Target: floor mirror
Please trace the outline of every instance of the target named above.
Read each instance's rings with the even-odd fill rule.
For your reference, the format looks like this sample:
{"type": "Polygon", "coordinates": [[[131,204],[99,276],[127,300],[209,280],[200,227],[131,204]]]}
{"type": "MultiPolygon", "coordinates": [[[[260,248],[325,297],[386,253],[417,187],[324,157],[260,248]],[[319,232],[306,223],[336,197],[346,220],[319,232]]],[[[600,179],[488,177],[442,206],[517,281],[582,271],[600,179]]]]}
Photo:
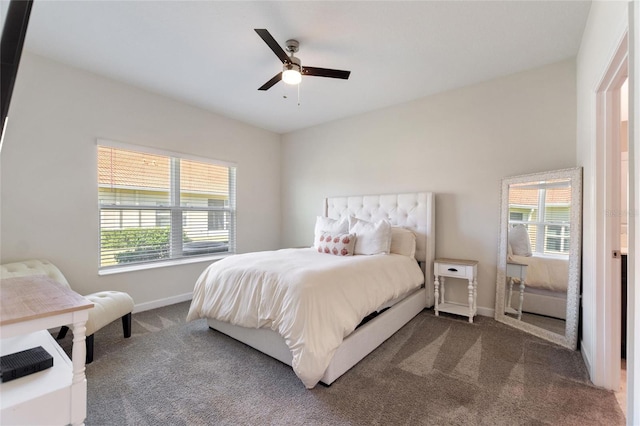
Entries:
{"type": "Polygon", "coordinates": [[[498,254],[495,316],[496,320],[568,348],[576,350],[578,330],[581,257],[582,189],[582,168],[567,169],[509,177],[502,179],[501,204],[500,242],[498,254]]]}

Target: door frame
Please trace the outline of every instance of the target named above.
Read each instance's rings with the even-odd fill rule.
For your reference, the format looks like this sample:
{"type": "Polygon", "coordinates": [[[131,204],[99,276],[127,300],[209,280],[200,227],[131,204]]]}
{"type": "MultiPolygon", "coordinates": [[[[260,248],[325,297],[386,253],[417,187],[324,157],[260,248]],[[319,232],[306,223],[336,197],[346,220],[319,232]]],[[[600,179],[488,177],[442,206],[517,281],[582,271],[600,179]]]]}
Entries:
{"type": "Polygon", "coordinates": [[[612,257],[613,250],[620,250],[620,198],[621,187],[620,176],[621,149],[620,144],[620,89],[628,75],[629,56],[628,43],[628,32],[625,33],[603,76],[596,89],[596,141],[595,164],[596,245],[596,281],[597,285],[596,310],[596,349],[592,381],[609,389],[616,390],[620,387],[621,307],[621,259],[612,257]]]}
{"type": "Polygon", "coordinates": [[[628,225],[629,249],[628,276],[627,363],[627,423],[631,425],[640,423],[640,397],[636,398],[640,388],[640,351],[637,346],[640,341],[640,318],[635,309],[640,307],[640,293],[636,286],[640,281],[640,268],[638,262],[638,250],[640,243],[640,185],[638,181],[640,177],[640,122],[639,118],[640,107],[640,3],[632,0],[629,4],[629,119],[629,206],[630,213],[628,225]]]}

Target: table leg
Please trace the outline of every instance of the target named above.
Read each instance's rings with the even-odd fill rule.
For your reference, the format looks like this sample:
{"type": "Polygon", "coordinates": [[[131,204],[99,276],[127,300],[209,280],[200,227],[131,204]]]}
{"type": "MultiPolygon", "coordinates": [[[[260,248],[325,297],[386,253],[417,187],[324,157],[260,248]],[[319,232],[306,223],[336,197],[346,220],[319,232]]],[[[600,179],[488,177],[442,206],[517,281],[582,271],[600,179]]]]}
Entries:
{"type": "Polygon", "coordinates": [[[525,287],[524,280],[521,279],[520,286],[520,296],[518,314],[518,320],[521,320],[522,316],[522,312],[524,295],[524,291],[525,287]]]}
{"type": "Polygon", "coordinates": [[[507,302],[505,308],[511,308],[512,306],[512,297],[513,287],[514,281],[512,277],[508,277],[509,283],[509,289],[507,302]]]}
{"type": "Polygon", "coordinates": [[[435,286],[434,293],[435,305],[434,307],[436,316],[439,316],[439,311],[438,307],[439,303],[439,286],[440,284],[438,275],[435,275],[434,286],[435,286]]]}
{"type": "Polygon", "coordinates": [[[474,317],[477,312],[477,277],[474,277],[473,288],[473,309],[474,317]]]}
{"type": "Polygon", "coordinates": [[[472,323],[473,321],[474,311],[473,313],[474,305],[474,287],[473,280],[469,280],[468,289],[468,295],[469,317],[469,322],[472,323]]]}
{"type": "Polygon", "coordinates": [[[71,424],[76,425],[84,425],[84,420],[86,417],[86,403],[87,385],[85,371],[86,346],[85,345],[86,320],[81,320],[72,324],[73,339],[72,350],[72,365],[71,408],[71,424]]]}

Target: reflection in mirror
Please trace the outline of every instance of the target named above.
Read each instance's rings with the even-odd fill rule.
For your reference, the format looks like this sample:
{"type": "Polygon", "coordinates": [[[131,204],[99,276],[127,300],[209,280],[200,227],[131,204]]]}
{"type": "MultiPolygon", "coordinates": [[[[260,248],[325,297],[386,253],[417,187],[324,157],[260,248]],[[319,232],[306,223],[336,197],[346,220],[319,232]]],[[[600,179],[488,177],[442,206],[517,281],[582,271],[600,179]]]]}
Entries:
{"type": "Polygon", "coordinates": [[[502,179],[501,246],[499,252],[496,303],[496,319],[575,350],[577,339],[580,250],[581,196],[581,170],[577,168],[502,179]]]}

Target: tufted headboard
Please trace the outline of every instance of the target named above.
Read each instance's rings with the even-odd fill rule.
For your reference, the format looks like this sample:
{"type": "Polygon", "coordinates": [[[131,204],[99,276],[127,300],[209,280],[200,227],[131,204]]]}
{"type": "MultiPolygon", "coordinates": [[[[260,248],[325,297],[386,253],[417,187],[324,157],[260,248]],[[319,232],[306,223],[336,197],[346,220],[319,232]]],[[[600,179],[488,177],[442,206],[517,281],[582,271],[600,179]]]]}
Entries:
{"type": "Polygon", "coordinates": [[[336,197],[325,198],[324,215],[333,219],[351,216],[370,221],[376,221],[382,219],[388,219],[392,226],[400,226],[412,230],[416,235],[416,259],[422,263],[425,273],[425,280],[428,297],[428,306],[433,305],[433,263],[435,256],[435,198],[433,193],[428,192],[336,197]]]}

